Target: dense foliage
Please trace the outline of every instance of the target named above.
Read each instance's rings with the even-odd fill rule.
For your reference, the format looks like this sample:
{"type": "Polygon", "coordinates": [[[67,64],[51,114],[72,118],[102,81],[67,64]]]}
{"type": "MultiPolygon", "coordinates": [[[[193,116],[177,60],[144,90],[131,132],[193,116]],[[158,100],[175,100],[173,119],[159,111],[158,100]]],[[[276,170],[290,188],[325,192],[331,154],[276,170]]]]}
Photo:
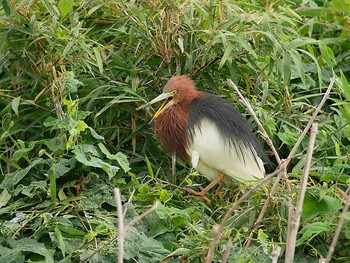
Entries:
{"type": "MultiPolygon", "coordinates": [[[[242,186],[233,181],[225,187],[224,201],[215,200],[213,193],[208,196],[212,201],[209,206],[201,199],[187,194],[180,188],[187,186],[196,189],[209,182],[179,159],[176,165],[176,177],[171,174],[171,158],[159,145],[148,122],[153,112],[135,111],[138,106],[159,94],[166,81],[174,74],[190,74],[200,90],[221,94],[247,117],[253,130],[257,131],[256,123],[227,84],[225,79],[232,79],[251,104],[282,158],[286,158],[322,97],[333,74],[337,77],[329,99],[317,119],[319,127],[297,243],[295,262],[316,262],[326,256],[344,204],[344,193],[350,181],[349,153],[350,149],[350,6],[349,0],[245,1],[169,1],[25,0],[21,1],[3,0],[0,12],[0,162],[0,262],[115,262],[117,257],[117,211],[113,191],[114,186],[121,189],[126,223],[136,218],[158,201],[157,210],[128,228],[124,246],[124,262],[158,262],[163,259],[173,262],[203,262],[211,243],[213,226],[219,223],[229,208],[242,194],[242,186]]],[[[257,231],[250,235],[272,183],[245,200],[231,217],[216,249],[215,262],[221,261],[227,245],[233,243],[229,262],[269,262],[272,251],[278,246],[282,248],[280,259],[282,263],[286,236],[289,197],[297,198],[308,140],[306,136],[288,169],[288,182],[292,187],[290,193],[282,180],[257,231]],[[246,241],[252,238],[251,246],[246,246],[246,241]]],[[[348,262],[350,257],[350,216],[348,212],[333,255],[334,262],[348,262]]],[[[265,142],[274,169],[276,162],[265,142]]]]}

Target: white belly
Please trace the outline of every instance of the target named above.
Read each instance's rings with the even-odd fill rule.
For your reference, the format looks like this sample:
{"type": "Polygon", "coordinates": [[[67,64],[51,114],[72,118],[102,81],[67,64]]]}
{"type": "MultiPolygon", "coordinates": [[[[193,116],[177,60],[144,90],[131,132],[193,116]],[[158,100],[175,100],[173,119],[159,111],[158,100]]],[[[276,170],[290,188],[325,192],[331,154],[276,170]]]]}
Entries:
{"type": "Polygon", "coordinates": [[[213,180],[222,172],[228,176],[244,182],[259,179],[264,177],[265,172],[262,160],[257,156],[255,151],[253,149],[253,152],[242,145],[238,150],[241,154],[238,155],[234,145],[227,139],[222,138],[215,124],[211,122],[207,119],[203,119],[198,127],[195,128],[193,135],[193,140],[190,144],[187,150],[188,153],[191,158],[192,165],[203,175],[207,177],[208,179],[213,180]]]}

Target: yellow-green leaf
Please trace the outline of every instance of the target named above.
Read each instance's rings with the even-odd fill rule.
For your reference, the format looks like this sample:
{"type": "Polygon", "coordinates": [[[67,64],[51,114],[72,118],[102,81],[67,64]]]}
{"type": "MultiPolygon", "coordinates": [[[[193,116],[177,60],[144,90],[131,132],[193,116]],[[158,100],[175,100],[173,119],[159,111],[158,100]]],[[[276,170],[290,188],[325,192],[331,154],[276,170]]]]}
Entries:
{"type": "Polygon", "coordinates": [[[60,11],[61,15],[62,18],[66,16],[68,13],[72,11],[74,3],[74,0],[60,0],[58,4],[58,7],[60,11]]]}

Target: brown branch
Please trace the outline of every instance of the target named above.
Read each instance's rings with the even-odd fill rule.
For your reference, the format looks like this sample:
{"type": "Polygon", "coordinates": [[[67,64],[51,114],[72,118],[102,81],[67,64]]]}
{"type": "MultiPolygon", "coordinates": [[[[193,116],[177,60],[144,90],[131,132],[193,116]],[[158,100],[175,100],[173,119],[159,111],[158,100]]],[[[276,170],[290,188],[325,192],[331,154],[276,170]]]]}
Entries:
{"type": "Polygon", "coordinates": [[[326,257],[325,263],[327,263],[331,262],[331,258],[338,240],[342,227],[344,223],[345,218],[345,214],[346,214],[349,208],[350,202],[350,185],[345,192],[344,200],[345,204],[341,215],[336,229],[330,246],[326,257]]]}
{"type": "Polygon", "coordinates": [[[294,258],[295,247],[297,235],[300,223],[300,219],[302,212],[302,208],[304,200],[306,190],[307,186],[307,182],[311,165],[315,141],[318,130],[318,123],[313,123],[312,125],[310,137],[307,149],[306,158],[306,162],[304,167],[304,171],[302,177],[301,185],[299,191],[298,198],[296,206],[294,211],[293,207],[289,207],[290,211],[288,221],[288,228],[286,246],[285,259],[285,263],[292,263],[294,258]]]}

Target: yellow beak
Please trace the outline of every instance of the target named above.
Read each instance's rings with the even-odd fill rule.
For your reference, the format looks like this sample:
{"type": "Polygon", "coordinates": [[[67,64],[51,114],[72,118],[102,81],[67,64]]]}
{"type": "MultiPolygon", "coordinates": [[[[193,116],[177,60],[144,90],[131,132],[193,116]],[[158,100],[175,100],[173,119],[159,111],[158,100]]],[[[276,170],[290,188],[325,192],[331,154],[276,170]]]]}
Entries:
{"type": "Polygon", "coordinates": [[[170,98],[174,98],[176,91],[172,91],[170,92],[161,94],[149,102],[137,108],[137,110],[147,107],[155,103],[160,101],[165,100],[157,111],[154,115],[149,124],[163,112],[168,108],[175,104],[173,99],[172,99],[168,101],[167,99],[170,98]]]}

